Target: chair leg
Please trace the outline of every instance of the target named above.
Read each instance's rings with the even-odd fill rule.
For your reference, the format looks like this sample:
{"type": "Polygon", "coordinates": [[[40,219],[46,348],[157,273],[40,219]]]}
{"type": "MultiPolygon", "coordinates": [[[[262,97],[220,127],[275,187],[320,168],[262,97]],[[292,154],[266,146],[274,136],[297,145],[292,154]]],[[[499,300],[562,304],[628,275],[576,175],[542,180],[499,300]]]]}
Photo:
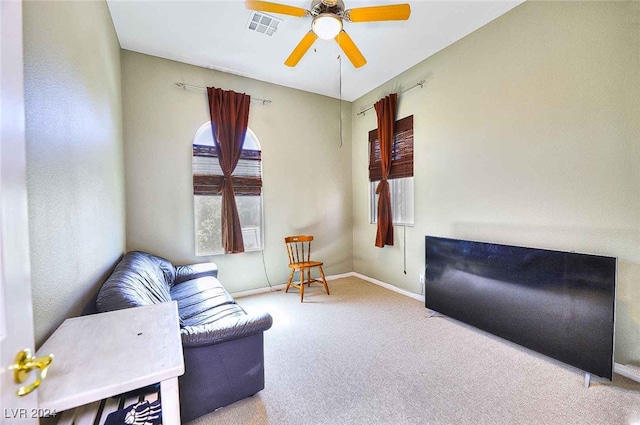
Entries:
{"type": "Polygon", "coordinates": [[[304,269],[303,269],[301,270],[300,271],[300,300],[301,304],[303,302],[304,292],[304,269]]]}
{"type": "Polygon", "coordinates": [[[307,284],[309,288],[312,280],[311,279],[311,269],[309,269],[311,268],[307,269],[307,281],[308,283],[307,284]]]}
{"type": "Polygon", "coordinates": [[[323,271],[322,266],[318,266],[319,268],[320,273],[323,285],[328,296],[330,294],[327,282],[323,271]]]}
{"type": "Polygon", "coordinates": [[[288,290],[292,282],[295,271],[295,269],[292,269],[288,279],[287,285],[285,291],[286,292],[288,292],[288,290]]]}

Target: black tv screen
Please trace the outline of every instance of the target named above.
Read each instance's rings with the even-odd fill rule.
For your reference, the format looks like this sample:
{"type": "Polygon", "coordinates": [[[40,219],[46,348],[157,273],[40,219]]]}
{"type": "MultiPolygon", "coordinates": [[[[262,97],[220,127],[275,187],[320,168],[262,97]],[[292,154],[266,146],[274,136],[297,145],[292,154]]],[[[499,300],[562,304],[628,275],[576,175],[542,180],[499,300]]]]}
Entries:
{"type": "Polygon", "coordinates": [[[615,286],[616,276],[616,258],[592,255],[426,236],[426,268],[425,303],[427,308],[463,322],[598,376],[611,380],[613,367],[615,286]]]}

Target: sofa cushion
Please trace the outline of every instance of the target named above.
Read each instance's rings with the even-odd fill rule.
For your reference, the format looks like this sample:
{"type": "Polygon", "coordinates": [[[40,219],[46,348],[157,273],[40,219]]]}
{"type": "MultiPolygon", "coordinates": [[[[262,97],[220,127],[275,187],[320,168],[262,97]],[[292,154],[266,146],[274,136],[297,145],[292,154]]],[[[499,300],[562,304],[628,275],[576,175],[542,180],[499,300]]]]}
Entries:
{"type": "Polygon", "coordinates": [[[217,264],[210,262],[205,263],[201,263],[188,265],[181,265],[175,266],[175,284],[176,284],[193,279],[206,276],[211,276],[217,278],[218,271],[217,264]]]}
{"type": "Polygon", "coordinates": [[[175,272],[171,263],[164,259],[142,252],[132,251],[125,255],[111,275],[103,285],[98,294],[96,305],[99,312],[103,312],[121,309],[171,301],[167,279],[175,280],[175,272]]]}
{"type": "Polygon", "coordinates": [[[197,327],[202,325],[206,325],[219,322],[225,319],[245,316],[248,314],[237,304],[224,304],[185,318],[181,320],[182,329],[197,327]]]}
{"type": "Polygon", "coordinates": [[[272,317],[267,313],[247,314],[243,312],[237,314],[233,314],[216,321],[196,326],[186,326],[181,328],[181,336],[183,348],[187,349],[212,345],[239,339],[243,339],[252,335],[259,334],[269,329],[272,325],[272,317]]]}
{"type": "Polygon", "coordinates": [[[183,326],[192,326],[210,323],[231,315],[242,314],[247,314],[235,302],[231,296],[217,279],[209,276],[199,278],[186,281],[173,286],[170,291],[171,298],[178,303],[178,307],[180,319],[183,326]]]}

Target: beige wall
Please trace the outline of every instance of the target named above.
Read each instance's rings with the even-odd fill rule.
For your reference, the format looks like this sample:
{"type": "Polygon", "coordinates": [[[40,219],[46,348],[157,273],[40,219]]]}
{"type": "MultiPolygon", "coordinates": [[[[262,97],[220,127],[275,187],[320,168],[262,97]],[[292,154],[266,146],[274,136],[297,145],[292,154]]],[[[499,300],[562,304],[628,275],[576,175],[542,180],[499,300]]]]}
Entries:
{"type": "Polygon", "coordinates": [[[424,235],[432,235],[599,254],[618,257],[616,361],[640,363],[640,101],[640,40],[638,4],[627,2],[527,2],[354,102],[353,129],[354,270],[418,294],[423,290],[417,280],[424,267],[424,235]],[[376,126],[375,113],[354,115],[384,95],[410,86],[427,77],[424,89],[414,89],[400,98],[398,117],[414,114],[415,142],[415,226],[407,229],[407,276],[403,274],[403,229],[396,227],[396,246],[380,249],[374,247],[375,229],[368,219],[367,132],[376,126]]]}
{"type": "Polygon", "coordinates": [[[84,304],[114,266],[125,249],[124,186],[122,138],[120,63],[120,50],[106,2],[28,2],[24,3],[24,41],[28,203],[30,225],[31,265],[36,344],[40,345],[59,325],[65,318],[79,314],[84,304]]]}
{"type": "Polygon", "coordinates": [[[344,145],[340,148],[339,105],[337,100],[233,75],[123,50],[122,60],[127,220],[127,250],[147,250],[179,263],[214,260],[220,268],[219,278],[230,292],[267,287],[262,253],[271,284],[285,283],[288,275],[284,236],[292,234],[312,234],[316,236],[315,250],[318,258],[324,261],[326,274],[347,272],[353,269],[352,261],[350,103],[344,105],[345,127],[344,145]],[[273,103],[265,106],[252,100],[248,124],[261,142],[263,157],[265,251],[207,257],[195,257],[194,246],[192,181],[191,167],[192,139],[199,127],[209,120],[206,92],[192,89],[183,90],[176,87],[174,82],[183,82],[198,86],[211,86],[248,93],[253,97],[270,99],[273,103]]]}
{"type": "MultiPolygon", "coordinates": [[[[31,244],[36,339],[40,344],[66,317],[76,315],[125,250],[125,189],[126,193],[126,249],[146,249],[178,262],[204,261],[194,255],[190,148],[194,132],[208,119],[205,93],[175,88],[176,80],[201,86],[212,85],[274,100],[268,107],[253,101],[249,124],[262,143],[264,162],[265,245],[264,260],[272,284],[284,283],[287,273],[282,236],[297,233],[315,233],[317,252],[330,275],[354,270],[420,294],[418,275],[424,268],[424,235],[436,235],[610,255],[619,257],[616,361],[640,363],[640,118],[640,56],[639,5],[628,2],[527,2],[493,22],[344,108],[344,146],[340,147],[336,100],[245,78],[120,50],[105,2],[26,2],[24,7],[27,149],[31,244]],[[401,90],[426,77],[425,89],[415,89],[401,98],[398,116],[415,115],[416,171],[416,225],[406,229],[407,275],[403,274],[403,228],[396,228],[396,246],[379,249],[373,247],[375,228],[368,220],[367,132],[376,126],[373,110],[362,117],[355,114],[390,92],[401,90]],[[124,115],[125,165],[123,169],[122,111],[124,115]]],[[[261,252],[209,257],[220,265],[220,279],[234,292],[267,286],[261,252]]]]}

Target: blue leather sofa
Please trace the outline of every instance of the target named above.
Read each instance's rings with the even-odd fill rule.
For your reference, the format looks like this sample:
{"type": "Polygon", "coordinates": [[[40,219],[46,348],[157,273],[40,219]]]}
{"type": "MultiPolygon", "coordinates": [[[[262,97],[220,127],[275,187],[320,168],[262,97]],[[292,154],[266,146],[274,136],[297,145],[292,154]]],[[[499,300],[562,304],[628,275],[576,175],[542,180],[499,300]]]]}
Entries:
{"type": "Polygon", "coordinates": [[[186,266],[174,266],[168,260],[148,253],[134,251],[126,254],[101,288],[94,302],[85,308],[85,313],[103,312],[177,300],[185,365],[185,374],[179,378],[179,386],[182,423],[186,422],[256,393],[264,388],[263,332],[272,326],[272,318],[268,313],[248,314],[239,306],[217,279],[217,266],[213,263],[205,263],[186,266]]]}

